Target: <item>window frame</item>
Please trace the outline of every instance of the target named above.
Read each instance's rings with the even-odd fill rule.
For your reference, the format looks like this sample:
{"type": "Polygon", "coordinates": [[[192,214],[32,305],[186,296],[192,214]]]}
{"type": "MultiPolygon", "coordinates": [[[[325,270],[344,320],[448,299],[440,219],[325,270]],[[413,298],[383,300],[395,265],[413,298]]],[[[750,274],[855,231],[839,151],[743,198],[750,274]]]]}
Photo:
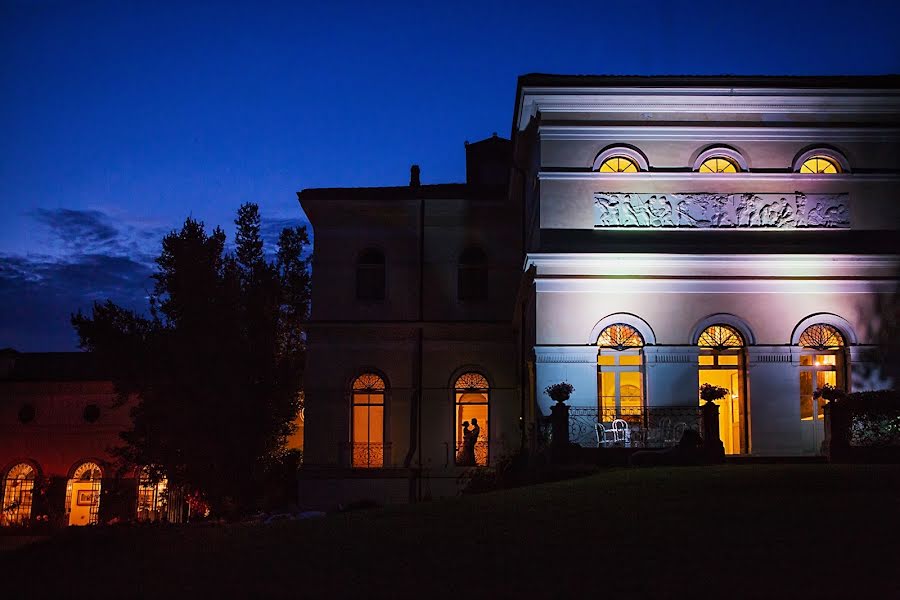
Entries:
{"type": "Polygon", "coordinates": [[[376,247],[366,247],[357,254],[355,266],[355,300],[361,303],[376,304],[385,302],[387,292],[386,277],[387,273],[385,252],[381,249],[376,247]],[[375,256],[376,260],[363,262],[367,259],[375,256]],[[374,284],[371,290],[366,286],[374,284]],[[367,277],[372,280],[366,281],[367,277]]]}

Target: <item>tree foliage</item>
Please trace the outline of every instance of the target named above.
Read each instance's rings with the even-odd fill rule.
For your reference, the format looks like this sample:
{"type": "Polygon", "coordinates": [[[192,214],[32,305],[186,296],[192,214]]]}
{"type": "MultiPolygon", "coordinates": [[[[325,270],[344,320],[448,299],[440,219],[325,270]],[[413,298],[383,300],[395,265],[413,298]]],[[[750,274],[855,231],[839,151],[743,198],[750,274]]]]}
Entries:
{"type": "Polygon", "coordinates": [[[147,317],[108,302],[95,304],[90,316],[78,313],[71,317],[82,348],[94,352],[113,369],[119,402],[135,397],[132,428],[121,435],[124,445],[115,451],[129,465],[149,466],[157,476],[168,476],[170,486],[184,485],[203,494],[214,511],[253,509],[263,480],[284,451],[287,437],[294,431],[304,360],[303,325],[309,310],[309,239],[305,227],[286,228],[280,234],[275,259],[267,260],[261,233],[258,206],[246,203],[237,211],[235,253],[226,253],[224,232],[218,228],[207,234],[203,223],[188,217],[181,229],[164,236],[147,317]]]}

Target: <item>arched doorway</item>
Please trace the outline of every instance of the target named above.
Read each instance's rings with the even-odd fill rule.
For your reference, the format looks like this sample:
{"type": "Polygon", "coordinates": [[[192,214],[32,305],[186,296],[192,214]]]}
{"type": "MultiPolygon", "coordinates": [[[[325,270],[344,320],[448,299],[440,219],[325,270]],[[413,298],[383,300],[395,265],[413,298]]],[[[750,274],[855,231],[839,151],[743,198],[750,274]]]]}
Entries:
{"type": "MultiPolygon", "coordinates": [[[[699,368],[699,385],[708,384],[724,388],[728,391],[724,398],[715,402],[719,407],[719,430],[726,454],[741,454],[749,451],[747,420],[747,408],[744,390],[745,372],[744,350],[745,342],[742,336],[734,327],[722,324],[708,326],[699,336],[698,343],[700,350],[698,362],[699,368]]],[[[700,399],[700,404],[706,403],[700,399]]]]}
{"type": "Polygon", "coordinates": [[[98,523],[98,519],[102,481],[102,469],[95,462],[83,462],[76,468],[67,483],[66,505],[67,521],[70,526],[94,525],[98,523]]]}
{"type": "Polygon", "coordinates": [[[617,322],[604,328],[598,338],[598,400],[601,422],[610,422],[616,419],[637,423],[641,421],[644,405],[643,362],[643,353],[644,339],[635,327],[617,322]]]}
{"type": "Polygon", "coordinates": [[[801,440],[804,453],[817,454],[821,452],[821,446],[824,439],[824,399],[814,397],[814,392],[826,385],[845,389],[845,376],[846,368],[844,336],[833,325],[818,323],[809,326],[800,334],[798,344],[801,348],[800,353],[800,402],[801,440]]]}
{"type": "Polygon", "coordinates": [[[489,462],[489,421],[490,387],[486,378],[479,373],[469,372],[458,377],[454,385],[455,399],[455,419],[456,465],[461,466],[487,466],[489,462]]]}
{"type": "Polygon", "coordinates": [[[36,474],[34,467],[27,463],[19,463],[9,469],[4,479],[3,488],[2,506],[0,506],[0,526],[20,526],[27,525],[31,517],[34,489],[36,474]]]}

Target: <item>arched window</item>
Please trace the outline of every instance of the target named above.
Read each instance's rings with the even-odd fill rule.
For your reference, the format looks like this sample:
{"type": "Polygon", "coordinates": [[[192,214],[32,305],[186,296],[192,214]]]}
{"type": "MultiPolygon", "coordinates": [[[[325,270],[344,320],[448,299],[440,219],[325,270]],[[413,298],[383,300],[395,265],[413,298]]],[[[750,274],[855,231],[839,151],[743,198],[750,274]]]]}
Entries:
{"type": "Polygon", "coordinates": [[[3,485],[2,507],[0,505],[0,526],[18,526],[27,525],[31,517],[34,487],[36,474],[34,469],[30,464],[21,463],[12,467],[7,473],[3,485]]]}
{"type": "Polygon", "coordinates": [[[728,325],[718,324],[707,327],[700,335],[698,341],[699,351],[699,385],[708,384],[724,388],[728,391],[725,397],[714,402],[719,406],[719,424],[720,436],[727,454],[737,454],[748,451],[748,431],[746,425],[747,410],[743,391],[745,378],[744,353],[744,339],[737,329],[728,325]]]}
{"type": "Polygon", "coordinates": [[[722,156],[714,156],[704,160],[699,167],[698,172],[703,173],[735,173],[740,170],[736,162],[730,158],[722,156]]]}
{"type": "Polygon", "coordinates": [[[801,166],[799,172],[805,174],[836,174],[841,172],[841,168],[837,161],[830,157],[822,155],[816,155],[806,159],[801,166]]]}
{"type": "Polygon", "coordinates": [[[156,473],[153,473],[150,468],[146,467],[140,470],[138,484],[137,521],[157,522],[167,516],[167,491],[168,483],[167,478],[156,473]]]}
{"type": "Polygon", "coordinates": [[[379,468],[385,466],[385,401],[386,385],[381,377],[372,373],[366,373],[357,377],[352,383],[352,406],[351,437],[352,443],[351,466],[363,468],[379,468]]]}
{"type": "Polygon", "coordinates": [[[598,340],[598,400],[601,422],[607,422],[620,418],[627,421],[640,422],[643,411],[643,362],[642,349],[645,343],[638,330],[628,324],[616,323],[608,326],[601,331],[598,340]]]}
{"type": "Polygon", "coordinates": [[[77,467],[67,483],[66,510],[69,525],[97,525],[98,519],[102,481],[102,470],[95,462],[84,462],[77,467]]]}
{"type": "Polygon", "coordinates": [[[622,156],[615,156],[608,158],[603,162],[598,170],[603,173],[635,173],[640,170],[635,162],[629,158],[622,156]]]}
{"type": "Polygon", "coordinates": [[[824,409],[825,399],[813,397],[816,390],[828,385],[844,389],[845,354],[844,350],[845,344],[844,336],[832,325],[821,323],[808,326],[799,336],[800,356],[800,413],[804,451],[808,453],[818,453],[824,437],[824,409]]]}
{"type": "Polygon", "coordinates": [[[486,253],[480,248],[476,247],[469,247],[460,254],[458,265],[458,301],[481,301],[488,299],[488,270],[486,253]]]}
{"type": "Polygon", "coordinates": [[[385,300],[385,258],[383,252],[377,249],[370,248],[361,252],[357,260],[356,273],[356,300],[372,302],[385,300]]]}
{"type": "Polygon", "coordinates": [[[479,373],[469,372],[460,376],[454,384],[455,398],[455,418],[456,464],[460,466],[487,466],[489,459],[489,417],[490,387],[486,378],[479,373]]]}

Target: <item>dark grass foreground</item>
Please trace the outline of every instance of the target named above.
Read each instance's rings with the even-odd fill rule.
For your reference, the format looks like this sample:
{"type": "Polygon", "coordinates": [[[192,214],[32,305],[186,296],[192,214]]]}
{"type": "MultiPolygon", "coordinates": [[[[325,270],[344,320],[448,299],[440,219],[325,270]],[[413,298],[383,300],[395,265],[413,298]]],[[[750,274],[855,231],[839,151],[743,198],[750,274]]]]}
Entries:
{"type": "Polygon", "coordinates": [[[70,531],[50,541],[0,555],[0,570],[6,573],[2,597],[131,597],[180,598],[284,596],[325,598],[336,597],[501,597],[639,598],[658,597],[900,598],[900,466],[747,465],[698,468],[615,470],[587,478],[420,505],[337,515],[314,521],[218,527],[87,529],[70,531]]]}

